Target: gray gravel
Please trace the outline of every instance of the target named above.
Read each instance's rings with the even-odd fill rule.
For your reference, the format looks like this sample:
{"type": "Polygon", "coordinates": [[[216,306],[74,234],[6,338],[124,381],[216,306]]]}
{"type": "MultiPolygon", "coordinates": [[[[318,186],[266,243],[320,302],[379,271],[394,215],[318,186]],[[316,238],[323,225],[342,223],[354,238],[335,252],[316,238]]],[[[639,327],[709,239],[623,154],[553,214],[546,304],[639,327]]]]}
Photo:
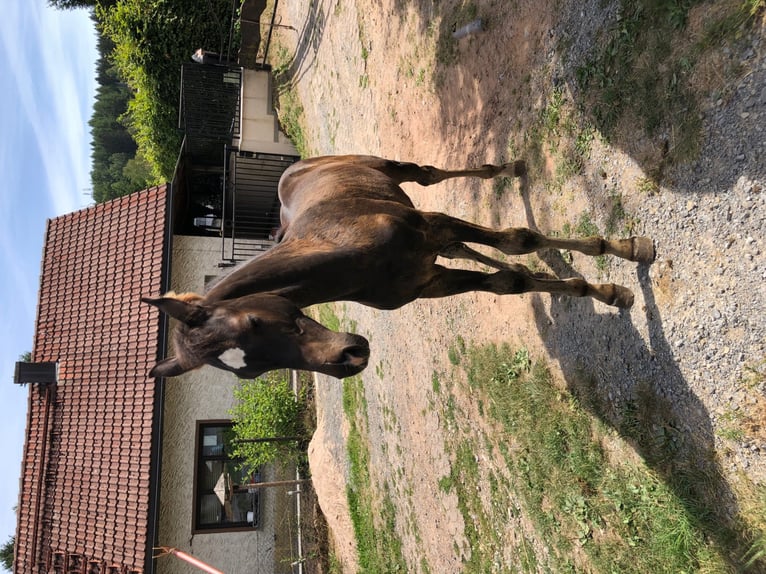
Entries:
{"type": "MultiPolygon", "coordinates": [[[[605,189],[622,189],[629,212],[640,214],[639,231],[655,239],[658,260],[651,268],[639,267],[637,274],[643,297],[643,309],[634,308],[631,314],[599,315],[590,302],[559,301],[548,317],[541,315],[539,328],[548,334],[548,345],[569,372],[600,372],[596,382],[569,381],[571,385],[586,391],[597,408],[616,427],[626,424],[626,414],[642,408],[650,395],[656,401],[652,429],[643,429],[638,450],[648,458],[662,449],[653,446],[677,445],[684,463],[714,466],[730,476],[743,471],[758,483],[766,483],[766,389],[763,382],[753,384],[752,368],[764,371],[766,363],[766,145],[766,44],[758,32],[725,52],[733,63],[739,63],[746,74],[725,89],[726,95],[702,102],[704,141],[697,161],[668,170],[658,193],[650,196],[631,191],[635,181],[624,179],[626,159],[608,154],[592,157],[588,169],[606,171],[605,189]],[[611,361],[602,360],[606,351],[612,355],[611,361]],[[753,431],[749,420],[761,427],[753,431]],[[743,435],[733,431],[749,428],[743,435]]],[[[617,2],[600,11],[592,0],[567,12],[554,35],[570,42],[569,62],[561,63],[561,77],[574,87],[572,74],[578,62],[585,62],[601,28],[618,18],[617,2]]],[[[609,280],[631,286],[636,284],[635,268],[620,262],[609,267],[609,280]]],[[[572,271],[550,256],[547,261],[562,274],[572,271]]]]}

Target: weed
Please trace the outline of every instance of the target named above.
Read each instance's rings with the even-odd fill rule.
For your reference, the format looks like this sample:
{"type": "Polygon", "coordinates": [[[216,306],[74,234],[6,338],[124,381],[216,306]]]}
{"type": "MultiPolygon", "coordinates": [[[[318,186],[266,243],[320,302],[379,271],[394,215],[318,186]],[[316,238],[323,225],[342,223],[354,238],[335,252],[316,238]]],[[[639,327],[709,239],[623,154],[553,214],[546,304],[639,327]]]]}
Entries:
{"type": "Polygon", "coordinates": [[[443,66],[449,66],[456,63],[458,56],[457,45],[457,41],[453,36],[454,31],[464,25],[476,19],[478,11],[476,5],[472,2],[461,3],[454,8],[451,13],[444,16],[442,20],[436,47],[436,61],[443,66]]]}
{"type": "Polygon", "coordinates": [[[668,148],[653,160],[656,164],[649,169],[661,176],[666,164],[686,161],[697,155],[702,131],[697,95],[690,85],[702,55],[718,48],[737,35],[744,25],[754,20],[753,16],[765,3],[761,0],[749,0],[724,7],[707,23],[705,32],[698,39],[691,39],[685,30],[690,9],[702,0],[644,0],[634,1],[622,0],[619,19],[608,40],[593,59],[577,70],[577,82],[587,95],[585,105],[591,110],[599,131],[610,139],[619,135],[622,128],[627,135],[637,124],[651,138],[664,141],[668,148]]]}
{"type": "Polygon", "coordinates": [[[276,89],[276,99],[275,106],[280,126],[282,130],[290,139],[302,158],[310,155],[307,141],[304,134],[304,110],[299,98],[292,84],[290,73],[291,58],[285,46],[277,45],[274,51],[275,55],[272,62],[276,89]]]}
{"type": "Polygon", "coordinates": [[[581,158],[585,159],[589,158],[592,144],[595,138],[595,132],[593,128],[588,126],[577,134],[575,142],[575,151],[581,158]]]}
{"type": "Polygon", "coordinates": [[[659,186],[656,180],[650,178],[644,177],[638,179],[636,183],[636,188],[639,193],[651,196],[656,195],[659,191],[659,186]]]}
{"type": "Polygon", "coordinates": [[[496,199],[501,199],[505,193],[507,189],[512,189],[513,183],[512,178],[505,176],[494,179],[493,188],[494,194],[496,199]]]}
{"type": "Polygon", "coordinates": [[[432,389],[435,394],[439,393],[441,389],[441,383],[440,383],[438,374],[434,371],[432,375],[432,389]]]}

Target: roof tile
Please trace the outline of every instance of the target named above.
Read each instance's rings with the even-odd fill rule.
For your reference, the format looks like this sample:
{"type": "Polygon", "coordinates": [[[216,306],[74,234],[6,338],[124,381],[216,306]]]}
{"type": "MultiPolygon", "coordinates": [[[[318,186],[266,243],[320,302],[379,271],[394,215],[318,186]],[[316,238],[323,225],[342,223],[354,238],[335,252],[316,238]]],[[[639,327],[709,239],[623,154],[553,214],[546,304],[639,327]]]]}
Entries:
{"type": "Polygon", "coordinates": [[[15,572],[26,573],[64,570],[68,565],[100,565],[100,572],[133,570],[143,572],[148,551],[146,534],[149,520],[150,448],[136,448],[137,443],[151,446],[155,383],[146,372],[157,356],[159,329],[158,317],[139,298],[161,291],[167,189],[162,186],[49,220],[42,265],[33,360],[59,362],[59,382],[53,389],[30,385],[25,451],[22,466],[15,572]]]}

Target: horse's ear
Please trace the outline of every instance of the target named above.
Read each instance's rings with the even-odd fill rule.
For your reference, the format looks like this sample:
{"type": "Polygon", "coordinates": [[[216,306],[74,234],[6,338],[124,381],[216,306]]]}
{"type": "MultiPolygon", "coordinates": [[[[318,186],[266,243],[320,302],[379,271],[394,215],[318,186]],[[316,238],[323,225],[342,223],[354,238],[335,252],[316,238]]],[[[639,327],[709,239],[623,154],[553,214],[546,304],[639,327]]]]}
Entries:
{"type": "Polygon", "coordinates": [[[202,325],[209,317],[209,312],[202,307],[194,303],[171,297],[161,297],[156,299],[142,298],[142,301],[156,307],[166,314],[192,327],[202,325]]]}
{"type": "Polygon", "coordinates": [[[178,376],[186,372],[189,369],[184,369],[177,360],[176,358],[172,357],[158,362],[150,371],[149,375],[156,378],[160,377],[165,378],[178,376]]]}

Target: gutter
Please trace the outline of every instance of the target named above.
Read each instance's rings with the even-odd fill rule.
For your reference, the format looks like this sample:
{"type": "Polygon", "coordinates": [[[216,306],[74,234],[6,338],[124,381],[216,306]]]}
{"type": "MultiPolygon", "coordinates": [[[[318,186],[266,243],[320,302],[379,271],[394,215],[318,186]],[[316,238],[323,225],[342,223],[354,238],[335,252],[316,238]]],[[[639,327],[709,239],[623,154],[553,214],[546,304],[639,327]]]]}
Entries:
{"type": "MultiPolygon", "coordinates": [[[[162,456],[165,388],[165,379],[157,377],[155,381],[154,395],[149,489],[149,504],[147,526],[147,547],[145,553],[144,574],[152,574],[156,572],[154,556],[154,548],[158,546],[160,509],[161,461],[162,456]]],[[[171,259],[173,239],[172,211],[174,192],[174,183],[166,183],[166,194],[165,237],[163,243],[163,266],[161,274],[161,294],[169,290],[171,270],[171,259]]],[[[165,314],[159,313],[159,322],[157,360],[165,358],[167,350],[169,331],[169,319],[165,314]]]]}

